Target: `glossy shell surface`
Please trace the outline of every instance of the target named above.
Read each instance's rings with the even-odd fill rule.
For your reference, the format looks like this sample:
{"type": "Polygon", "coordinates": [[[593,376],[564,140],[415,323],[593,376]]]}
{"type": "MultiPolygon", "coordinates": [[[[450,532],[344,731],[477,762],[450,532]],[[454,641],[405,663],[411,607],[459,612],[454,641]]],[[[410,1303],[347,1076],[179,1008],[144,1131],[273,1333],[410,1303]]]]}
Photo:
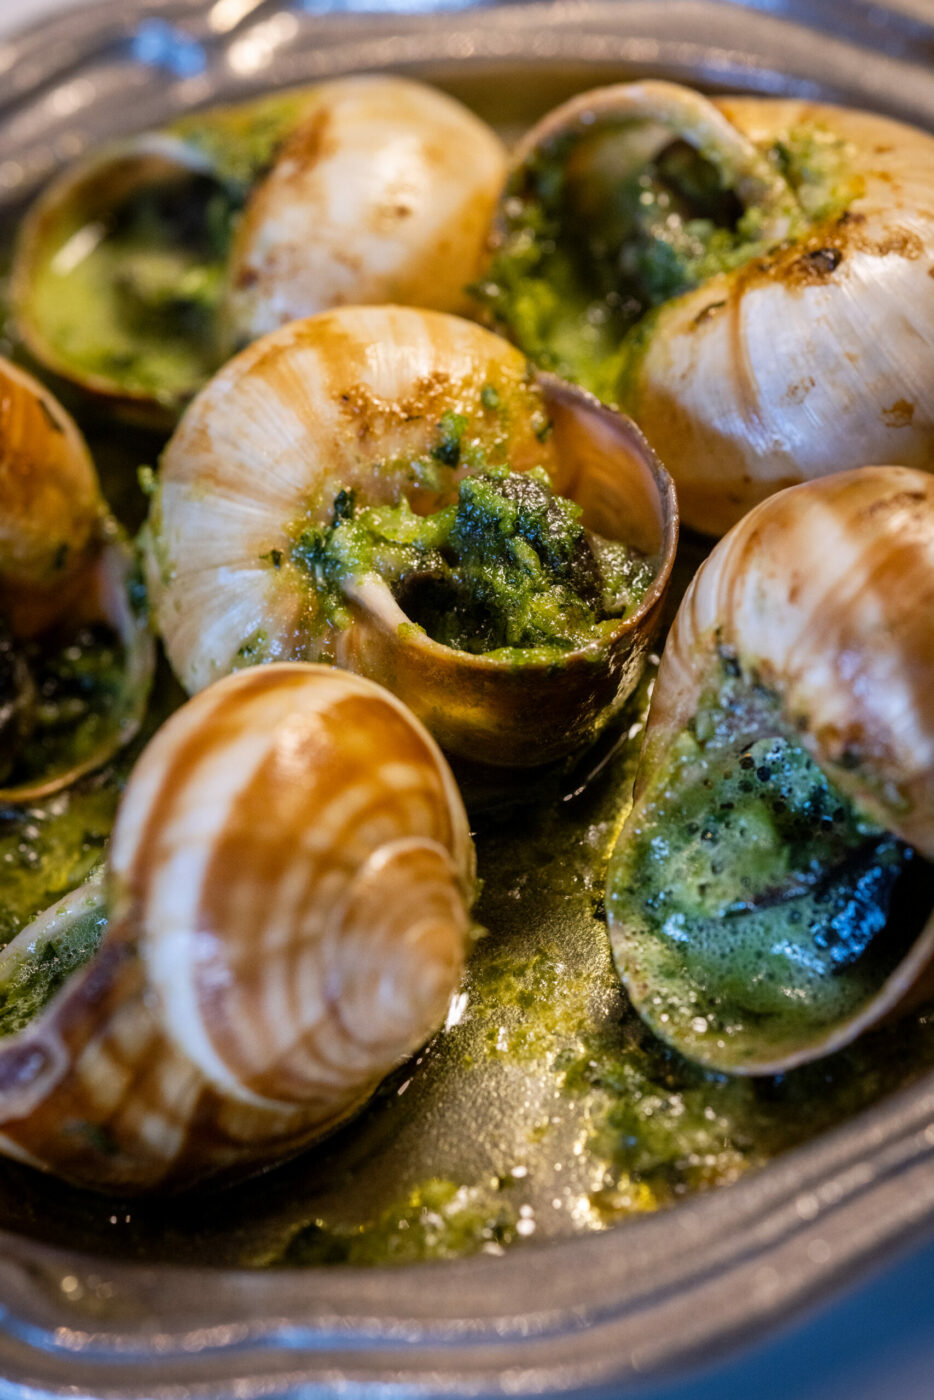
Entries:
{"type": "Polygon", "coordinates": [[[764,496],[796,482],[876,461],[927,469],[934,451],[934,413],[929,387],[934,375],[934,317],[929,279],[934,257],[934,139],[924,132],[872,113],[798,100],[746,97],[670,99],[671,85],[650,82],[603,89],[573,99],[534,128],[520,147],[519,163],[550,148],[564,133],[587,132],[606,124],[658,119],[714,161],[745,204],[757,203],[765,210],[762,252],[734,271],[716,274],[653,312],[620,396],[676,479],[684,523],[719,535],[764,496]],[[853,188],[842,212],[789,229],[782,224],[782,201],[762,178],[762,153],[775,141],[809,128],[838,147],[841,175],[853,188]]]}
{"type": "Polygon", "coordinates": [[[28,632],[41,625],[70,601],[70,585],[95,551],[106,509],[89,451],[73,419],[37,380],[7,360],[0,360],[0,590],[15,627],[28,632]]]}
{"type": "Polygon", "coordinates": [[[147,565],[156,622],[174,669],[190,692],[239,665],[253,638],[261,638],[260,658],[328,656],[387,685],[413,707],[447,749],[496,764],[536,765],[580,747],[634,685],[642,668],[673,559],[678,524],[671,483],[632,423],[557,381],[531,379],[524,356],[476,324],[445,315],[404,308],[345,308],[281,328],[242,352],[200,393],[165,451],[149,527],[147,565]],[[369,572],[348,588],[351,624],[335,628],[321,596],[288,560],[297,522],[328,523],[339,490],[352,490],[367,504],[395,504],[403,498],[423,513],[449,503],[466,468],[449,469],[440,486],[426,486],[412,479],[412,462],[430,455],[444,413],[465,415],[472,441],[494,463],[522,471],[542,464],[557,490],[581,504],[584,524],[610,538],[633,544],[654,560],[654,581],[636,610],[605,639],[544,660],[474,655],[442,645],[412,626],[378,575],[369,572]],[[499,409],[484,408],[483,388],[495,388],[499,409]]]}
{"type": "Polygon", "coordinates": [[[459,312],[468,306],[466,287],[478,274],[486,228],[505,173],[505,149],[489,127],[460,105],[440,92],[401,78],[369,77],[327,85],[250,199],[234,238],[225,311],[227,330],[234,341],[250,341],[286,322],[341,305],[392,303],[459,312]]]}
{"type": "MultiPolygon", "coordinates": [[[[287,664],[235,675],[192,700],[163,726],[135,767],[121,807],[109,856],[105,903],[109,924],[98,950],[31,1025],[0,1042],[0,1146],[10,1154],[93,1188],[133,1192],[183,1186],[208,1175],[249,1171],[295,1151],[358,1108],[382,1077],[437,1029],[458,982],[469,937],[474,853],[458,791],[434,743],[398,701],[368,681],[332,669],[287,664]]],[[[25,930],[3,954],[8,965],[48,933],[42,920],[25,930]]],[[[71,895],[52,916],[62,923],[100,897],[96,888],[71,895]]]]}

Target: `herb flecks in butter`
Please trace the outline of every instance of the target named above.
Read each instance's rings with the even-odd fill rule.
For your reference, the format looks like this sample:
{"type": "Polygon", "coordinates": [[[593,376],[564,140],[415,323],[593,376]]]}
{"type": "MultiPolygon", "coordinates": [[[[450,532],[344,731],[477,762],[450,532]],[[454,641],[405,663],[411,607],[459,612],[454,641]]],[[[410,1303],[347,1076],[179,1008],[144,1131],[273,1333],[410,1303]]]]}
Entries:
{"type": "MultiPolygon", "coordinates": [[[[744,208],[708,159],[677,138],[645,159],[640,153],[639,124],[621,122],[581,136],[579,132],[561,135],[519,170],[503,209],[503,237],[484,282],[473,290],[533,362],[583,385],[607,402],[625,405],[659,307],[717,275],[732,272],[772,249],[764,237],[762,211],[753,204],[744,208]]],[[[800,211],[785,234],[788,240],[804,235],[817,223],[839,217],[859,191],[847,172],[847,143],[817,126],[790,129],[763,151],[789,185],[800,211]]]]}
{"type": "MultiPolygon", "coordinates": [[[[497,467],[480,470],[461,479],[456,500],[429,515],[417,515],[404,498],[396,505],[368,506],[359,504],[353,492],[341,491],[335,499],[330,525],[294,528],[289,560],[311,579],[318,605],[336,628],[350,622],[345,586],[373,571],[388,583],[407,618],[440,643],[465,652],[499,655],[532,649],[560,653],[600,641],[616,619],[634,610],[652,580],[651,564],[626,545],[593,539],[583,528],[579,507],[554,493],[543,468],[520,473],[497,467]]],[[[442,422],[436,458],[450,468],[459,464],[465,421],[458,415],[442,422]]],[[[282,563],[268,555],[275,569],[282,563]]]]}
{"type": "Polygon", "coordinates": [[[89,899],[87,908],[80,908],[80,900],[76,900],[76,912],[53,935],[41,939],[24,950],[12,949],[0,961],[0,1038],[21,1031],[42,1011],[68,979],[91,959],[98,947],[106,927],[107,917],[103,906],[89,899]]]}
{"type": "Polygon", "coordinates": [[[291,1241],[281,1261],[288,1265],[307,1265],[327,1263],[366,1264],[408,1263],[457,1258],[480,1251],[498,1253],[515,1241],[522,1218],[496,1177],[483,1185],[465,1186],[444,1178],[432,1178],[418,1185],[399,1202],[386,1207],[376,1220],[356,1227],[331,1226],[320,1220],[303,1227],[291,1241]]]}

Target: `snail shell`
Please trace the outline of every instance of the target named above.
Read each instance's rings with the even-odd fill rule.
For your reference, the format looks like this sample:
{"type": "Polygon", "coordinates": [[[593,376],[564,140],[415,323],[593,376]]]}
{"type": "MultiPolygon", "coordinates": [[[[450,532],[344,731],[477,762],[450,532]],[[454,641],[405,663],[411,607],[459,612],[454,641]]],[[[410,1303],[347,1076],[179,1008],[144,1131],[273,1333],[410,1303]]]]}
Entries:
{"type": "Polygon", "coordinates": [[[320,99],[281,151],[271,171],[251,195],[233,242],[225,313],[232,342],[243,344],[288,322],[340,305],[394,303],[460,313],[468,308],[466,288],[478,272],[487,227],[505,175],[505,149],[490,128],[453,99],[421,84],[393,76],[344,79],[322,88],[320,99]]]}
{"type": "MultiPolygon", "coordinates": [[[[149,744],[131,775],[114,830],[106,877],[109,924],[96,953],[28,1027],[0,1042],[0,1147],[10,1154],[92,1188],[131,1192],[184,1186],[209,1174],[243,1172],[294,1152],[357,1109],[383,1076],[438,1028],[459,979],[469,935],[475,861],[463,807],[449,771],[430,737],[395,698],[364,679],[326,667],[287,663],[228,677],[178,710],[149,744]]],[[[0,974],[76,918],[99,917],[103,894],[95,885],[78,892],[28,928],[4,951],[0,974]]]]}
{"type": "MultiPolygon", "coordinates": [[[[745,210],[758,210],[761,224],[744,261],[664,303],[636,325],[621,380],[611,398],[632,414],[675,478],[683,521],[705,532],[721,534],[758,500],[788,485],[877,460],[928,470],[934,451],[934,414],[929,386],[934,376],[934,320],[929,273],[934,257],[934,140],[927,134],[879,115],[798,100],[730,97],[711,100],[670,83],[648,82],[610,87],[576,97],[543,119],[520,145],[493,241],[501,242],[508,226],[508,200],[538,162],[584,160],[581,139],[616,131],[620,156],[639,166],[677,138],[696,148],[715,168],[722,190],[732,190],[745,210]],[[808,206],[813,190],[806,180],[795,190],[784,180],[776,153],[794,132],[812,134],[818,154],[829,151],[839,167],[828,208],[808,206]]],[[[591,194],[599,218],[604,197],[591,194]]],[[[586,186],[586,168],[575,177],[586,186]]]]}
{"type": "MultiPolygon", "coordinates": [[[[154,648],[145,620],[134,611],[128,593],[133,556],[107,513],[91,457],[76,424],[51,394],[34,378],[6,360],[0,359],[0,614],[15,641],[40,638],[52,631],[64,634],[92,622],[105,622],[115,633],[123,651],[120,693],[109,725],[103,726],[99,742],[83,758],[15,785],[0,787],[0,802],[34,801],[71,784],[80,775],[99,766],[136,733],[145,709],[154,663],[154,648]]],[[[17,676],[15,689],[30,684],[24,675],[17,676]]]]}
{"type": "Polygon", "coordinates": [[[184,118],[164,130],[111,145],[62,173],[33,205],[20,229],[12,274],[12,297],[18,330],[34,358],[134,420],[169,428],[195,390],[234,349],[286,321],[341,303],[390,300],[454,311],[466,307],[465,287],[477,276],[487,228],[505,172],[505,149],[489,127],[452,98],[406,78],[373,76],[342,79],[184,118]],[[131,251],[99,261],[128,211],[148,201],[168,203],[159,218],[184,224],[173,243],[151,248],[161,299],[156,309],[133,300],[148,279],[139,232],[133,235],[131,251]],[[93,337],[64,312],[79,294],[94,298],[93,337]],[[159,260],[174,259],[173,271],[159,273],[159,260]],[[158,330],[177,297],[173,322],[158,330]]]}
{"type": "MultiPolygon", "coordinates": [[[[770,696],[767,734],[781,734],[806,751],[855,809],[930,860],[934,857],[934,478],[928,473],[897,467],[866,467],[788,489],[756,507],[719,543],[692,581],[670,632],[655,685],[636,785],[635,804],[621,835],[607,896],[616,961],[636,1007],[657,1033],[695,1060],[737,1073],[776,1073],[841,1047],[878,1020],[914,1003],[934,990],[934,916],[893,967],[838,1021],[816,1023],[779,1042],[770,1037],[767,1017],[751,1018],[749,1029],[724,1040],[692,1025],[700,1006],[687,968],[674,972],[675,993],[653,978],[651,943],[633,936],[629,924],[628,845],[676,796],[681,779],[669,763],[684,735],[695,732],[704,699],[724,684],[724,662],[742,687],[727,705],[731,747],[737,758],[760,733],[755,706],[745,709],[751,695],[770,696]],[[670,1010],[675,1002],[690,1009],[680,1021],[670,1010]]],[[[742,926],[735,920],[723,938],[742,939],[742,926]]],[[[747,897],[736,872],[736,897],[741,903],[747,897]]],[[[704,1022],[710,997],[700,1007],[704,1022]]],[[[876,937],[893,940],[889,929],[876,937]]]]}
{"type": "Polygon", "coordinates": [[[474,323],[438,313],[385,307],[345,308],[288,325],[252,345],[224,368],[194,401],[164,453],[146,548],[150,598],[171,665],[190,693],[249,660],[328,658],[385,684],[411,706],[448,751],[494,764],[528,766],[567,754],[587,741],[637,682],[658,616],[676,545],[677,515],[671,483],[632,423],[551,377],[533,380],[521,353],[474,323]],[[455,650],[413,627],[385,581],[374,570],[350,578],[344,589],[347,616],[336,623],[321,595],[288,558],[297,522],[328,523],[339,491],[353,491],[369,505],[394,504],[405,498],[417,513],[430,513],[454,499],[468,465],[448,465],[434,482],[415,477],[413,462],[430,458],[444,414],[458,413],[470,426],[471,447],[516,471],[545,466],[555,490],[581,505],[584,526],[636,547],[652,559],[653,582],[633,612],[612,622],[609,634],[569,652],[525,659],[455,650]]]}

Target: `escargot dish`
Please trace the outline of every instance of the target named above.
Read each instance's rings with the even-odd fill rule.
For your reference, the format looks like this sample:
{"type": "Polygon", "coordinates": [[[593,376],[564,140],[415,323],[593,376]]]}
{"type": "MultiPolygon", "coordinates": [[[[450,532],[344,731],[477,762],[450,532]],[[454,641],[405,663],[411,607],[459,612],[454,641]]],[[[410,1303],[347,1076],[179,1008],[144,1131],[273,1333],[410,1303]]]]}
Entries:
{"type": "Polygon", "coordinates": [[[349,78],[182,118],[168,128],[114,145],[63,173],[34,205],[20,232],[11,285],[20,334],[39,362],[137,419],[168,425],[191,395],[234,348],[289,320],[344,303],[393,301],[459,312],[467,305],[466,286],[477,274],[485,232],[505,172],[505,149],[487,126],[450,97],[410,80],[383,76],[349,78]]]}
{"type": "Polygon", "coordinates": [[[146,708],[153,663],[153,648],[145,621],[133,599],[133,559],[104,503],[89,452],[73,420],[36,380],[6,360],[0,360],[0,802],[27,802],[55,792],[101,764],[136,733],[146,708]]]}
{"type": "Polygon", "coordinates": [[[493,321],[539,364],[573,379],[632,414],[675,478],[684,523],[720,534],[760,499],[786,485],[878,460],[927,470],[934,454],[934,327],[930,275],[934,257],[934,140],[924,133],[878,115],[802,101],[739,97],[712,99],[670,83],[649,81],[600,89],[574,98],[542,120],[520,144],[495,224],[492,259],[480,289],[493,321]]]}
{"type": "Polygon", "coordinates": [[[329,668],[293,664],[259,669],[221,681],[176,712],[142,753],[122,801],[103,882],[97,877],[32,923],[0,954],[0,1150],[74,1181],[119,1192],[178,1187],[209,1174],[247,1170],[292,1152],[353,1112],[389,1070],[437,1029],[459,979],[471,926],[473,851],[458,791],[433,741],[397,700],[366,680],[329,668]]]}
{"type": "Polygon", "coordinates": [[[458,317],[404,308],[346,308],[283,327],[242,352],[199,394],[164,452],[148,527],[147,572],[155,619],[173,668],[190,693],[235,668],[276,658],[329,659],[384,683],[411,706],[448,751],[496,765],[536,765],[568,754],[591,739],[639,679],[676,549],[677,521],[672,485],[633,424],[558,380],[531,376],[524,357],[499,337],[458,317]]]}
{"type": "MultiPolygon", "coordinates": [[[[618,55],[562,11],[580,66],[538,52],[513,90],[503,79],[531,6],[493,17],[463,66],[464,17],[389,26],[277,8],[224,2],[177,26],[145,21],[107,54],[141,99],[114,127],[114,89],[73,76],[21,110],[19,64],[0,128],[0,206],[9,209],[0,337],[0,474],[0,1237],[25,1260],[33,1242],[68,1249],[90,1323],[104,1305],[80,1260],[135,1260],[162,1299],[162,1262],[233,1287],[221,1270],[268,1270],[259,1292],[292,1291],[307,1322],[321,1296],[359,1297],[357,1269],[489,1255],[604,1231],[735,1181],[876,1105],[876,1124],[905,1120],[887,1097],[934,1067],[934,503],[931,138],[890,120],[806,101],[716,97],[650,79],[590,93],[529,124],[584,84],[643,72],[628,29],[618,55]],[[205,71],[167,82],[178,39],[205,71]],[[680,527],[675,472],[691,526],[730,535],[718,545],[680,527]],[[297,1280],[288,1271],[338,1264],[342,1278],[297,1280]],[[435,74],[440,91],[378,69],[435,74]],[[130,47],[165,44],[150,70],[130,47]],[[64,125],[55,104],[88,99],[64,125]],[[267,79],[312,85],[262,92],[267,79]]],[[[828,81],[797,92],[839,94],[925,119],[921,98],[828,81]]],[[[685,1217],[733,1220],[742,1189],[685,1217]]],[[[477,1281],[523,1266],[477,1258],[477,1281]]]]}
{"type": "Polygon", "coordinates": [[[794,487],[761,504],[724,538],[695,576],[669,635],[650,710],[633,807],[610,868],[607,902],[615,958],[634,1004],[659,1035],[704,1064],[740,1073],[776,1073],[847,1043],[864,1028],[931,993],[934,956],[934,709],[934,481],[929,474],[896,467],[870,467],[794,487]]]}

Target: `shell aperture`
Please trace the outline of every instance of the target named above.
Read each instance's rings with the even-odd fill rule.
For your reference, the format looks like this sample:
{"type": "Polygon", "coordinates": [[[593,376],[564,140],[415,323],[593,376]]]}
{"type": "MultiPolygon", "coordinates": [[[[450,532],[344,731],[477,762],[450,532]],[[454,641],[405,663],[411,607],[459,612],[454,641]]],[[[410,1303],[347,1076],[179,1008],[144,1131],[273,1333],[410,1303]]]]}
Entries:
{"type": "Polygon", "coordinates": [[[676,543],[676,508],[669,480],[634,426],[577,389],[530,374],[525,358],[500,338],[469,322],[438,313],[388,307],[346,308],[283,327],[240,354],[200,393],[165,451],[148,527],[147,572],[155,617],[173,667],[190,692],[237,667],[279,658],[330,659],[386,684],[410,705],[447,749],[496,764],[528,766],[558,757],[584,745],[635,684],[657,618],[676,543]]]}
{"type": "Polygon", "coordinates": [[[928,469],[934,438],[928,386],[934,373],[934,337],[927,273],[934,251],[931,193],[934,186],[934,143],[929,135],[873,114],[790,100],[731,97],[712,100],[669,83],[646,82],[601,89],[574,99],[543,119],[520,146],[494,228],[493,257],[480,290],[496,323],[537,362],[567,375],[632,413],[676,479],[683,520],[706,533],[721,534],[755,503],[784,486],[875,460],[928,469]]]}

